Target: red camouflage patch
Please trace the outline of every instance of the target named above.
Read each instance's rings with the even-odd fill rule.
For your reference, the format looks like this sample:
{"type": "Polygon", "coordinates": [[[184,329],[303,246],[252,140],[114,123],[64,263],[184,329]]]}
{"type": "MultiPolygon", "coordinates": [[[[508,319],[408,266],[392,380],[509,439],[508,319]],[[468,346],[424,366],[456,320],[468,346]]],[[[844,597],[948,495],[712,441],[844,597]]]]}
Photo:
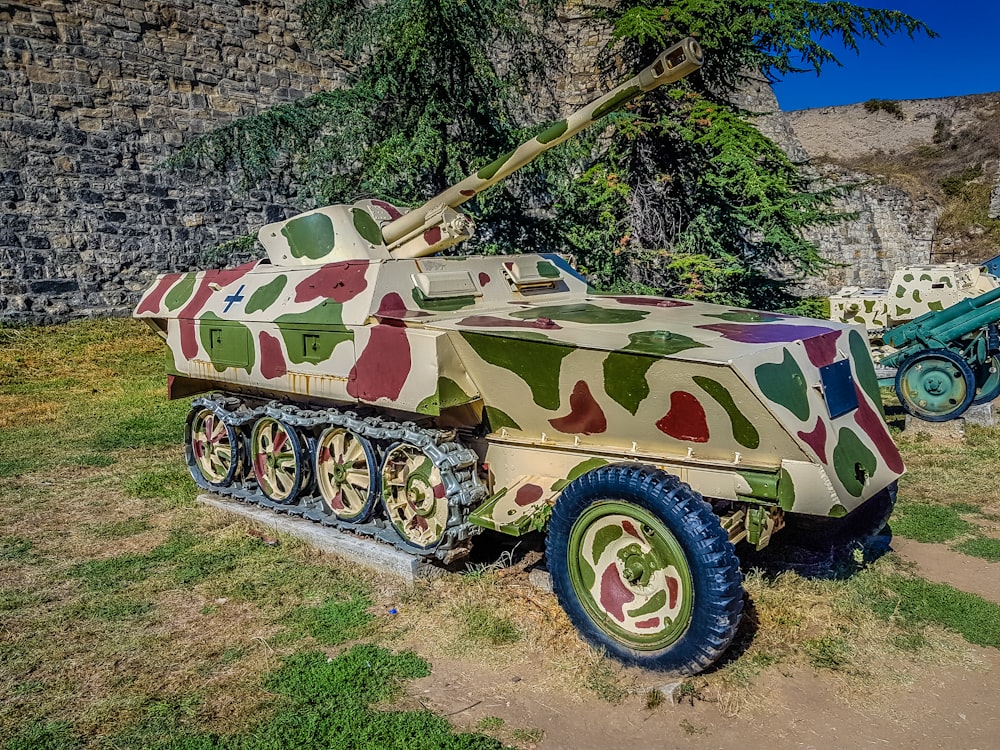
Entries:
{"type": "Polygon", "coordinates": [[[148,293],[140,302],[135,311],[136,315],[148,312],[154,313],[159,311],[163,299],[167,292],[184,274],[178,273],[173,274],[168,274],[159,280],[155,288],[148,293]]]}
{"type": "Polygon", "coordinates": [[[863,392],[855,382],[854,386],[858,403],[858,407],[854,415],[855,422],[872,440],[889,469],[895,473],[901,473],[904,469],[904,463],[881,415],[870,406],[863,392]]]}
{"type": "Polygon", "coordinates": [[[813,430],[809,432],[799,431],[796,434],[814,450],[822,463],[827,463],[826,452],[826,448],[827,432],[826,425],[822,418],[817,418],[817,423],[813,430]]]}
{"type": "Polygon", "coordinates": [[[281,377],[287,374],[287,367],[280,341],[276,338],[261,330],[259,337],[260,361],[261,373],[267,380],[281,377]]]}
{"type": "Polygon", "coordinates": [[[671,394],[671,405],[669,411],[659,420],[655,424],[660,431],[675,439],[701,443],[707,442],[710,434],[704,409],[696,397],[690,393],[683,391],[676,391],[671,394]]]}
{"type": "Polygon", "coordinates": [[[323,266],[320,270],[303,279],[296,287],[295,303],[308,302],[317,299],[332,299],[336,302],[342,304],[354,298],[366,288],[367,282],[365,275],[368,268],[368,263],[341,262],[323,266]]]}
{"type": "Polygon", "coordinates": [[[519,488],[514,500],[515,504],[521,507],[530,505],[540,499],[543,494],[543,488],[534,484],[525,484],[519,488]]]}
{"type": "Polygon", "coordinates": [[[601,434],[607,429],[607,421],[600,406],[591,394],[589,387],[585,381],[581,380],[576,384],[570,397],[570,413],[566,416],[548,420],[552,427],[566,434],[601,434]]]}
{"type": "Polygon", "coordinates": [[[624,584],[621,579],[616,565],[610,564],[605,570],[601,577],[600,592],[600,605],[619,622],[625,622],[624,606],[634,600],[634,595],[624,584]]]}
{"type": "Polygon", "coordinates": [[[370,327],[370,338],[349,375],[346,387],[349,395],[360,400],[372,402],[380,398],[397,400],[411,369],[411,356],[410,347],[405,328],[398,325],[380,324],[370,327]]]}

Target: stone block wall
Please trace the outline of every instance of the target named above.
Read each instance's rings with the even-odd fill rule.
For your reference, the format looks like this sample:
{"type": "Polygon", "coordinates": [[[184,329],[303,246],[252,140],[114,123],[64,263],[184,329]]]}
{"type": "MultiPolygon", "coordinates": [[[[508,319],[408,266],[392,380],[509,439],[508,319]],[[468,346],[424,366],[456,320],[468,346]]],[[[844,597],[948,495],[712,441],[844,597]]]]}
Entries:
{"type": "Polygon", "coordinates": [[[216,245],[291,214],[289,190],[267,189],[237,194],[225,179],[201,180],[163,170],[163,159],[186,139],[244,115],[338,85],[344,79],[346,66],[335,58],[310,51],[290,0],[255,2],[236,0],[43,0],[37,3],[0,3],[0,322],[50,322],[70,317],[126,313],[155,271],[197,268],[216,245]]]}

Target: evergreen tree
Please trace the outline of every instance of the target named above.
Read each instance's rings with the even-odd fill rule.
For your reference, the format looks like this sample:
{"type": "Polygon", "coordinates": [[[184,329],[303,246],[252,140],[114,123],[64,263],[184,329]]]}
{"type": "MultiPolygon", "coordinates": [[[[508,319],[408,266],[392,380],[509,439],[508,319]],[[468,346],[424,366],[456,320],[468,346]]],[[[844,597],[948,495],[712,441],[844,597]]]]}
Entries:
{"type": "MultiPolygon", "coordinates": [[[[707,59],[701,71],[682,82],[653,92],[608,118],[608,128],[591,130],[546,155],[507,184],[496,186],[462,207],[477,219],[478,233],[460,252],[569,251],[599,289],[685,296],[772,309],[795,305],[787,280],[818,272],[825,264],[802,230],[843,220],[830,206],[838,191],[818,183],[753,126],[753,114],[734,107],[731,97],[749,71],[773,75],[820,69],[839,62],[824,41],[832,37],[855,51],[860,40],[881,39],[896,32],[933,34],[920,22],[900,12],[865,8],[839,0],[674,0],[667,6],[620,0],[593,11],[595,23],[609,24],[613,35],[605,53],[605,66],[615,83],[649,63],[660,50],[690,34],[700,41],[707,59]],[[548,216],[525,205],[548,195],[548,216]]],[[[516,125],[512,105],[545,48],[540,36],[530,31],[523,20],[531,14],[544,22],[557,7],[553,0],[307,0],[300,10],[313,42],[358,62],[349,87],[312,96],[233,123],[188,143],[171,161],[173,165],[240,171],[248,186],[289,167],[312,205],[352,202],[360,197],[379,197],[400,205],[416,205],[541,130],[516,125]],[[497,50],[513,62],[504,73],[496,65],[497,50]]]]}
{"type": "MultiPolygon", "coordinates": [[[[241,119],[191,141],[169,160],[169,166],[240,172],[244,186],[256,185],[281,171],[304,189],[303,209],[375,196],[401,206],[416,205],[506,152],[531,133],[522,132],[513,121],[512,108],[524,91],[512,88],[540,69],[546,48],[543,38],[530,30],[524,20],[530,12],[541,23],[552,16],[555,0],[305,0],[298,10],[315,47],[336,50],[357,65],[346,88],[321,93],[241,119]],[[502,70],[497,66],[498,50],[515,50],[502,70]]],[[[479,252],[514,246],[525,250],[550,248],[556,240],[547,234],[551,221],[527,221],[525,205],[506,186],[500,186],[462,208],[483,222],[472,244],[479,252]]]]}
{"type": "Polygon", "coordinates": [[[614,132],[576,142],[574,155],[580,177],[553,185],[558,200],[557,219],[566,227],[565,235],[579,262],[599,287],[697,298],[770,309],[795,307],[788,281],[819,272],[826,266],[815,245],[802,236],[805,228],[839,222],[845,217],[829,208],[839,190],[821,185],[753,126],[754,116],[730,103],[747,73],[780,74],[819,70],[838,59],[822,41],[833,37],[854,51],[861,39],[879,39],[896,32],[933,34],[920,22],[900,12],[857,7],[851,3],[804,0],[673,0],[669,6],[622,0],[599,12],[598,17],[612,26],[612,40],[605,53],[624,59],[626,69],[641,69],[664,47],[688,35],[698,38],[706,56],[703,69],[680,84],[647,95],[625,112],[613,116],[614,132]]]}

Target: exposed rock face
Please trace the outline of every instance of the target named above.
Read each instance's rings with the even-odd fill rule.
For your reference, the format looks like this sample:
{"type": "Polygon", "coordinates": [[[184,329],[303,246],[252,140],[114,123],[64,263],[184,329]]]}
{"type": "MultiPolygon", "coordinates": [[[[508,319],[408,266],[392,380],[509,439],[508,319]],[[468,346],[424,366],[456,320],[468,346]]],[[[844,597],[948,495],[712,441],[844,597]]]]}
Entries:
{"type": "MultiPolygon", "coordinates": [[[[843,285],[885,287],[897,266],[947,261],[946,251],[959,248],[962,239],[940,236],[936,230],[943,211],[938,198],[919,188],[907,191],[888,184],[886,180],[827,165],[821,169],[841,182],[861,183],[842,203],[842,209],[858,213],[857,218],[837,226],[809,232],[825,257],[843,266],[833,268],[823,279],[814,279],[806,289],[823,295],[843,285]]],[[[816,164],[876,155],[891,167],[894,155],[926,148],[942,148],[950,133],[980,132],[983,119],[994,116],[998,95],[895,101],[900,116],[886,109],[858,104],[789,112],[785,115],[801,146],[816,164]]],[[[994,203],[1000,201],[995,190],[994,203]]]]}
{"type": "Polygon", "coordinates": [[[989,218],[994,219],[1000,219],[1000,167],[998,170],[996,180],[991,196],[991,200],[989,214],[989,218]]]}
{"type": "Polygon", "coordinates": [[[162,159],[188,137],[224,124],[235,118],[336,85],[345,73],[334,61],[308,50],[289,0],[247,5],[238,0],[147,2],[136,0],[48,1],[0,6],[0,322],[46,322],[78,316],[126,313],[155,271],[178,270],[205,264],[204,252],[270,221],[285,218],[290,197],[275,190],[260,190],[235,197],[225,180],[199,180],[161,170],[162,159]]]}
{"type": "Polygon", "coordinates": [[[892,186],[871,181],[870,175],[829,167],[821,171],[838,184],[857,184],[857,188],[837,204],[836,209],[857,215],[832,226],[812,229],[808,233],[809,238],[818,244],[821,254],[834,264],[823,277],[810,280],[804,287],[805,292],[824,296],[844,286],[879,288],[886,287],[897,267],[930,262],[932,244],[941,209],[928,195],[916,200],[906,192],[892,186]]]}

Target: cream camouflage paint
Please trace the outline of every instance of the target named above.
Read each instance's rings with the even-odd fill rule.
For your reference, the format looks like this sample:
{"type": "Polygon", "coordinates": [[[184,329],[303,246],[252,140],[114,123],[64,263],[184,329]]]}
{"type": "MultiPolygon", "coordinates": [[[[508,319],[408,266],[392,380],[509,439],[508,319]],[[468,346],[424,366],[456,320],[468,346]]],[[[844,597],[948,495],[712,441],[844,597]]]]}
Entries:
{"type": "Polygon", "coordinates": [[[925,313],[944,309],[963,299],[977,296],[1000,286],[1000,280],[976,264],[947,263],[938,265],[920,265],[903,267],[895,271],[888,289],[864,289],[857,287],[844,287],[830,297],[831,320],[865,325],[872,332],[914,319],[925,313]]]}
{"type": "MultiPolygon", "coordinates": [[[[161,322],[172,355],[173,387],[182,393],[215,388],[251,392],[263,390],[294,401],[303,397],[321,403],[359,403],[439,418],[477,420],[485,414],[493,433],[484,457],[493,468],[516,463],[520,468],[493,471],[493,493],[515,487],[530,498],[521,478],[532,473],[564,480],[570,472],[539,471],[551,460],[524,452],[535,445],[558,452],[569,469],[586,460],[630,457],[667,467],[687,466],[690,484],[708,496],[776,503],[791,511],[823,515],[847,513],[902,473],[902,463],[882,419],[878,390],[866,342],[854,326],[661,298],[594,295],[558,255],[347,261],[304,269],[277,268],[262,262],[234,270],[163,277],[138,304],[136,315],[161,322]],[[843,362],[839,382],[854,409],[832,418],[823,395],[822,369],[843,362]],[[423,297],[413,278],[466,279],[454,296],[423,297]],[[531,270],[548,285],[518,291],[512,267],[519,275],[531,270]],[[776,476],[776,485],[763,495],[744,478],[755,473],[776,476]],[[505,463],[505,452],[519,457],[505,463]]],[[[499,527],[517,520],[509,515],[494,519],[499,527]]],[[[556,499],[550,485],[542,488],[549,504],[556,499]]]]}
{"type": "Polygon", "coordinates": [[[449,564],[468,554],[475,535],[487,528],[516,536],[543,530],[555,594],[582,636],[626,662],[691,674],[717,660],[735,635],[744,602],[736,541],[765,546],[788,512],[879,523],[891,508],[902,462],[882,420],[879,392],[867,344],[856,326],[663,298],[597,295],[565,259],[555,254],[428,258],[472,233],[474,226],[454,208],[641,93],[698,70],[702,53],[690,38],[669,49],[638,75],[412,211],[375,200],[325,207],[262,228],[258,235],[269,257],[237,268],[160,276],[134,310],[163,337],[169,349],[168,394],[175,398],[217,391],[195,399],[186,425],[185,450],[190,473],[202,488],[392,542],[403,550],[449,564]]]}

